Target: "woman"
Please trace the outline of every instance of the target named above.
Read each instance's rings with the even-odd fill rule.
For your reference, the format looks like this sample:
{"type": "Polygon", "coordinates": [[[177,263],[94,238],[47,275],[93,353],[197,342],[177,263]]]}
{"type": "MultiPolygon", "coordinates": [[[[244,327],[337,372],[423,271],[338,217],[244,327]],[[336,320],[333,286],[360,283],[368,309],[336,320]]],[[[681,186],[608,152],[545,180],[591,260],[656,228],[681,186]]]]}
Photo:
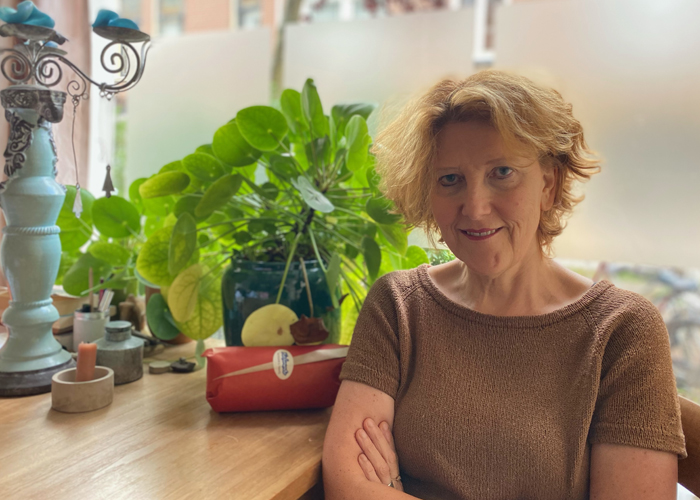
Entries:
{"type": "Polygon", "coordinates": [[[324,442],[323,471],[326,499],[395,499],[416,497],[426,499],[675,499],[678,458],[686,455],[667,333],[659,313],[648,300],[604,281],[596,283],[558,265],[550,257],[552,239],[563,231],[563,220],[579,200],[572,193],[575,180],[586,180],[600,168],[587,149],[580,124],[557,92],[539,87],[523,77],[487,70],[460,82],[443,81],[414,103],[378,137],[375,149],[384,191],[410,225],[424,227],[429,236],[437,235],[457,257],[450,263],[391,273],[377,280],[367,295],[340,378],[342,382],[324,442]]]}

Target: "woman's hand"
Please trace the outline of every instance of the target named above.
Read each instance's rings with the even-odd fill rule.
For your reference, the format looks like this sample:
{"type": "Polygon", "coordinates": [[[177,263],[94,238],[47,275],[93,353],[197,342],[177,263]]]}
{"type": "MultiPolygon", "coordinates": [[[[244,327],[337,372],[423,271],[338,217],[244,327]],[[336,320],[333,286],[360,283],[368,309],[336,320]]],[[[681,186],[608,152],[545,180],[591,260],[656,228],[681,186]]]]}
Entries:
{"type": "Polygon", "coordinates": [[[358,462],[368,480],[388,485],[392,482],[396,490],[403,491],[403,487],[399,475],[399,466],[392,434],[387,423],[383,421],[378,427],[370,417],[363,421],[363,428],[357,430],[355,437],[363,452],[358,456],[358,462]]]}

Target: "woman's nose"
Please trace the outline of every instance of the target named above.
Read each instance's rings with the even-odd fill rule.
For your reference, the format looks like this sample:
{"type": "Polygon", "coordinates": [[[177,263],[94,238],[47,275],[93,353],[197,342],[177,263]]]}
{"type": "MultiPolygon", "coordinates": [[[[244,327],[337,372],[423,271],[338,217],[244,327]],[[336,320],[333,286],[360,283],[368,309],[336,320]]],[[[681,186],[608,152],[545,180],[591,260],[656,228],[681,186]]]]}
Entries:
{"type": "Polygon", "coordinates": [[[474,183],[470,186],[467,186],[462,203],[462,215],[467,217],[472,220],[479,220],[491,213],[491,200],[489,191],[486,187],[478,183],[474,183]]]}

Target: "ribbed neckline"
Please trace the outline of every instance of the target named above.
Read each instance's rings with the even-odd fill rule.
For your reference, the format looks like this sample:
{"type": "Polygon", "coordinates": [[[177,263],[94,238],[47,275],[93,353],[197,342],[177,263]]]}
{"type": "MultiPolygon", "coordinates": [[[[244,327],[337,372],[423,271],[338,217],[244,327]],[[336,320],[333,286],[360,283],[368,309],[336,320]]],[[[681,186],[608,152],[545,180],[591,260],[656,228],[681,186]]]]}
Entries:
{"type": "Polygon", "coordinates": [[[462,318],[491,326],[530,328],[543,327],[563,320],[577,313],[583,309],[614,285],[606,280],[599,281],[589,288],[580,299],[560,309],[541,315],[515,316],[498,316],[478,312],[453,301],[439,290],[428,273],[429,264],[423,264],[417,268],[417,274],[420,285],[427,290],[435,301],[448,311],[462,318]]]}

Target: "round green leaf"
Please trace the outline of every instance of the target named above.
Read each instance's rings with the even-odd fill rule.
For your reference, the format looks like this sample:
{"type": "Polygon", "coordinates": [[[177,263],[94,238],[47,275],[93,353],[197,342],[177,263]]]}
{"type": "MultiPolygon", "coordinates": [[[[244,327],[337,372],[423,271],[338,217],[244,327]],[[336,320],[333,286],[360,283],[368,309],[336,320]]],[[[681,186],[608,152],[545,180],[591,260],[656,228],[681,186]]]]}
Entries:
{"type": "Polygon", "coordinates": [[[392,214],[388,212],[391,207],[390,201],[384,198],[379,198],[373,197],[366,202],[365,209],[368,215],[375,221],[380,224],[396,224],[401,220],[401,216],[397,214],[392,214]]]}
{"type": "Polygon", "coordinates": [[[426,252],[421,248],[412,244],[411,246],[408,246],[406,253],[402,260],[402,269],[412,269],[417,267],[423,264],[429,264],[430,262],[426,252]]]}
{"type": "Polygon", "coordinates": [[[326,136],[329,132],[328,121],[323,112],[322,104],[313,79],[307,79],[303,88],[301,95],[302,113],[312,132],[313,138],[318,138],[326,136]]]}
{"type": "Polygon", "coordinates": [[[139,193],[143,199],[155,198],[180,193],[190,184],[190,178],[186,173],[178,171],[172,171],[156,174],[141,184],[139,188],[139,193]]]}
{"type": "Polygon", "coordinates": [[[307,178],[303,176],[299,176],[296,180],[292,180],[292,184],[300,193],[305,201],[310,207],[323,213],[331,213],[335,208],[333,204],[321,193],[317,191],[307,178]]]}
{"type": "Polygon", "coordinates": [[[75,230],[67,231],[61,230],[59,236],[61,243],[61,249],[65,252],[72,252],[79,249],[90,240],[91,232],[86,228],[83,228],[75,230]]]}
{"type": "Polygon", "coordinates": [[[171,235],[168,257],[168,270],[171,275],[176,276],[187,264],[195,250],[197,243],[197,235],[196,222],[191,214],[185,212],[178,218],[171,235]]]}
{"type": "Polygon", "coordinates": [[[96,258],[89,253],[81,255],[66,273],[63,279],[63,287],[66,292],[72,295],[77,296],[84,295],[89,288],[89,273],[91,267],[93,270],[93,284],[98,284],[101,278],[108,278],[111,272],[112,266],[107,262],[96,258]]]}
{"type": "Polygon", "coordinates": [[[388,225],[380,224],[379,227],[381,232],[390,244],[402,255],[406,254],[407,246],[407,234],[403,227],[396,225],[388,225]]]}
{"type": "Polygon", "coordinates": [[[78,219],[73,211],[76,193],[76,187],[70,185],[66,187],[66,192],[63,204],[59,213],[56,224],[61,228],[61,231],[74,231],[81,230],[85,232],[91,233],[93,220],[92,213],[92,209],[95,199],[91,193],[85,189],[81,187],[81,200],[83,209],[81,213],[80,219],[78,219]]]}
{"type": "Polygon", "coordinates": [[[136,263],[136,269],[141,276],[146,280],[158,286],[166,286],[172,283],[173,278],[170,274],[168,269],[170,240],[173,229],[170,225],[157,230],[151,235],[143,246],[138,256],[136,263]]]}
{"type": "Polygon", "coordinates": [[[221,127],[215,132],[212,145],[213,151],[217,157],[226,163],[238,167],[242,167],[247,166],[257,161],[263,153],[252,147],[241,134],[235,119],[221,127]]]}
{"type": "Polygon", "coordinates": [[[308,131],[308,124],[304,118],[301,106],[301,94],[295,90],[291,89],[287,89],[283,91],[280,100],[280,105],[283,113],[292,132],[298,136],[301,136],[304,132],[308,131]]]}
{"type": "Polygon", "coordinates": [[[159,292],[150,296],[146,309],[147,319],[150,330],[156,337],[162,340],[171,340],[179,335],[179,331],[174,324],[170,322],[166,316],[168,310],[166,301],[159,292]]]}
{"type": "MultiPolygon", "coordinates": [[[[177,201],[172,212],[175,216],[179,218],[184,212],[190,213],[194,218],[195,212],[195,208],[199,203],[202,197],[201,195],[196,195],[191,194],[180,197],[177,201]]],[[[198,222],[204,219],[197,219],[198,222]]]]}
{"type": "Polygon", "coordinates": [[[279,148],[280,143],[287,133],[288,127],[285,117],[277,110],[268,106],[252,106],[238,111],[236,118],[236,123],[241,134],[250,145],[259,150],[264,151],[273,151],[279,148]]]}
{"type": "Polygon", "coordinates": [[[197,153],[201,153],[208,154],[212,156],[216,156],[213,150],[212,144],[206,144],[200,146],[196,148],[195,152],[197,153]]]}
{"type": "Polygon", "coordinates": [[[237,192],[241,186],[242,180],[241,176],[237,175],[228,175],[219,179],[209,187],[199,202],[195,209],[195,215],[198,217],[205,217],[209,215],[226,204],[237,192]]]}
{"type": "Polygon", "coordinates": [[[97,258],[109,263],[114,266],[125,266],[128,262],[131,255],[130,251],[126,248],[120,245],[114,243],[100,242],[95,242],[88,247],[88,252],[97,258]]]}
{"type": "MultiPolygon", "coordinates": [[[[223,320],[223,310],[221,292],[221,281],[220,277],[215,279],[210,275],[199,281],[199,291],[193,314],[186,322],[175,322],[182,333],[195,340],[204,340],[213,334],[221,327],[223,320]]],[[[169,297],[173,294],[170,292],[169,297]]]]}
{"type": "Polygon", "coordinates": [[[189,320],[194,312],[199,292],[199,288],[202,277],[202,267],[198,264],[194,264],[178,274],[172,284],[168,293],[168,305],[175,321],[181,322],[185,322],[189,320]]]}
{"type": "Polygon", "coordinates": [[[362,251],[369,275],[372,280],[376,279],[381,263],[381,252],[380,248],[374,239],[365,236],[362,240],[362,251]]]}
{"type": "Polygon", "coordinates": [[[274,184],[270,182],[266,182],[261,186],[262,196],[266,198],[273,201],[278,197],[279,193],[279,188],[274,184]]]}
{"type": "Polygon", "coordinates": [[[233,236],[234,239],[239,245],[243,245],[250,242],[253,239],[250,233],[246,231],[237,231],[233,236]]]}
{"type": "Polygon", "coordinates": [[[214,181],[224,175],[224,169],[220,161],[214,157],[204,153],[195,153],[185,157],[182,162],[186,170],[195,177],[200,180],[206,182],[214,181]]]}
{"type": "Polygon", "coordinates": [[[118,196],[112,196],[108,198],[101,198],[95,201],[93,207],[93,219],[95,226],[103,236],[115,238],[123,238],[138,234],[140,230],[140,215],[138,210],[134,204],[118,196]]]}

